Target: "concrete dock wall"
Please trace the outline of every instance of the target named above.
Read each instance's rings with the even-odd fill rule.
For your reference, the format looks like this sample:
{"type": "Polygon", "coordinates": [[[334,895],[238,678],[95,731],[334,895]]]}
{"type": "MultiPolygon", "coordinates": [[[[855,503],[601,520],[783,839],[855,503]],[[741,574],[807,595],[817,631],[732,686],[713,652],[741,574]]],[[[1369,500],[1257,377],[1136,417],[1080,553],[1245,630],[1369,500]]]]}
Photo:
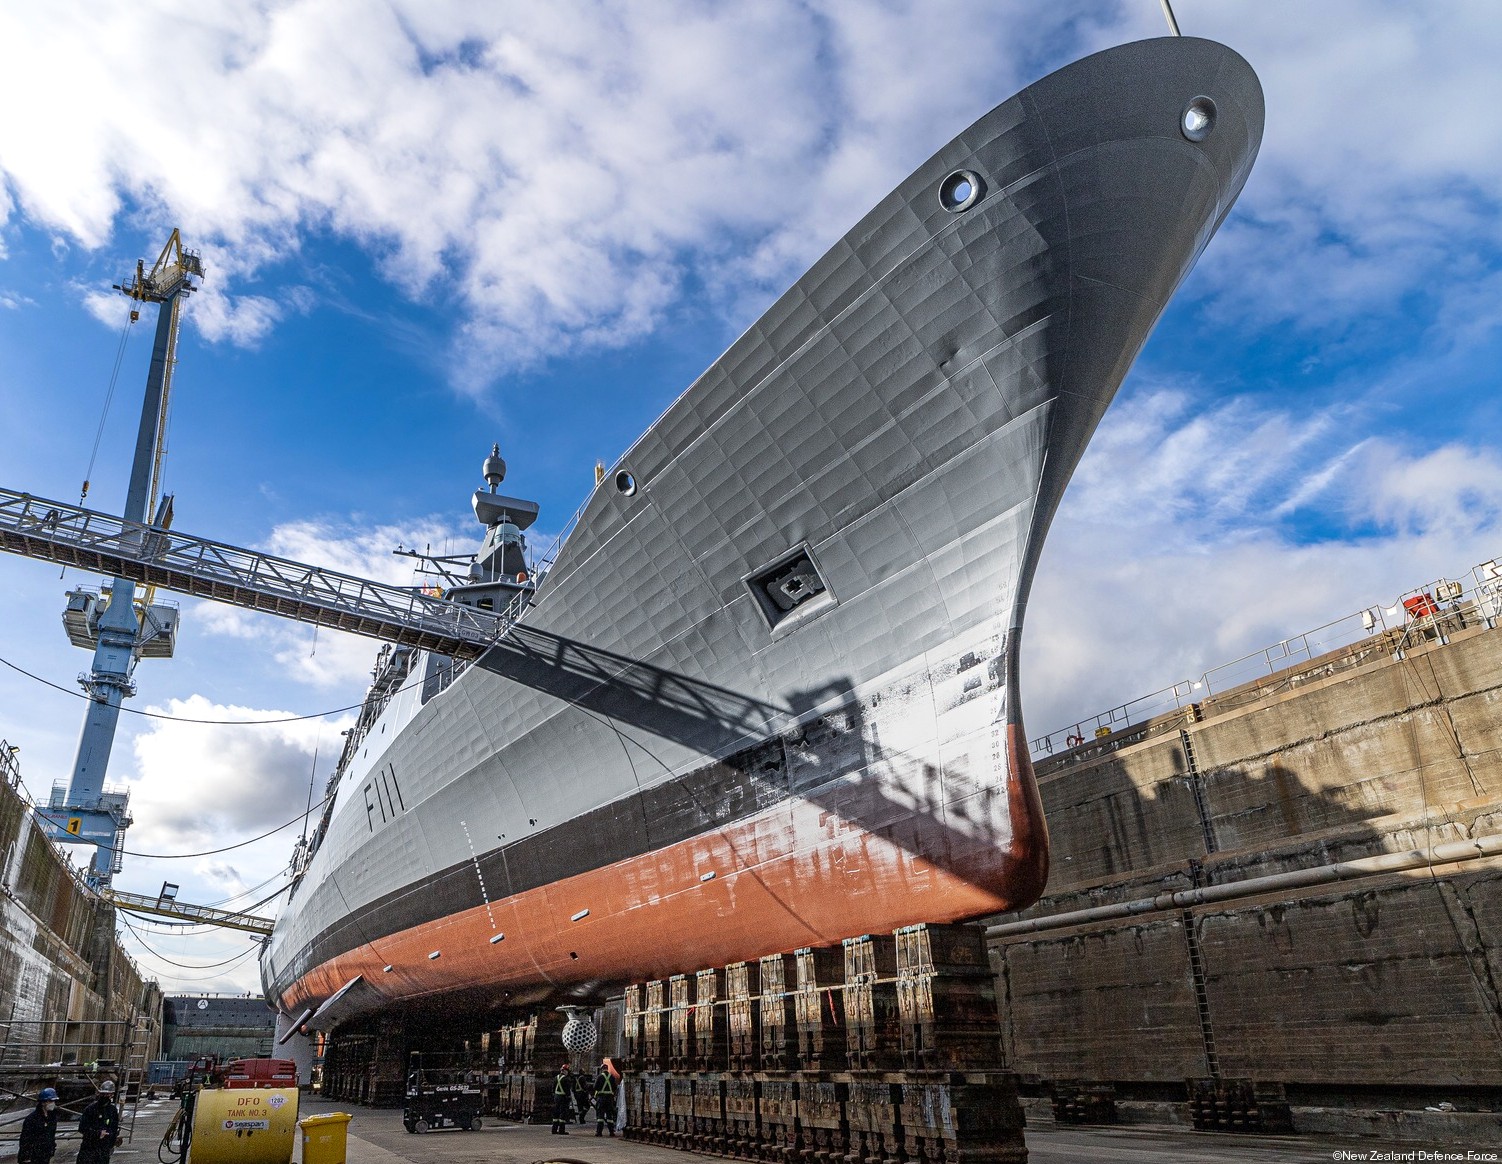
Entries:
{"type": "MultiPolygon", "coordinates": [[[[1213,1077],[1287,1083],[1295,1088],[1414,1089],[1436,1097],[1502,1088],[1502,859],[1485,858],[1309,888],[994,938],[1007,1067],[1037,1081],[1094,1080],[1142,1089],[1213,1077]]],[[[1030,910],[991,920],[1002,924],[1404,851],[1502,832],[1502,631],[1479,626],[1411,642],[1389,633],[1045,760],[1038,768],[1055,857],[1047,896],[1030,910]]]]}
{"type": "Polygon", "coordinates": [[[19,790],[0,780],[0,1041],[0,1069],[63,1061],[71,1054],[81,1062],[120,1058],[119,1049],[128,1042],[131,1056],[153,1057],[159,1052],[161,997],[155,982],[147,981],[116,939],[114,907],[94,894],[40,830],[19,790]]]}

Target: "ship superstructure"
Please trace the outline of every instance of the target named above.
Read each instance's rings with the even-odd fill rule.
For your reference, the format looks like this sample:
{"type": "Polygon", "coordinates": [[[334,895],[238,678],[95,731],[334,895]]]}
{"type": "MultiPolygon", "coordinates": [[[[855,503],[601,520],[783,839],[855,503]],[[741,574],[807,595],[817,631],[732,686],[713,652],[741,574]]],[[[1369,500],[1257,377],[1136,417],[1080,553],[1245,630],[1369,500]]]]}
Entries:
{"type": "Polygon", "coordinates": [[[966,129],[875,207],[667,410],[602,480],[541,578],[523,553],[535,506],[496,494],[504,464],[474,501],[487,533],[472,576],[448,587],[450,597],[505,616],[506,632],[472,664],[414,646],[389,652],[331,785],[331,799],[261,963],[269,996],[298,1023],[322,1026],[391,1000],[465,992],[481,1002],[564,994],[915,923],[957,920],[1027,905],[1043,891],[1049,844],[1022,724],[1016,659],[1028,594],[1049,523],[1086,444],[1157,317],[1237,198],[1260,143],[1263,109],[1257,78],[1237,53],[1209,41],[1170,37],[1108,49],[1040,80],[966,129]]]}

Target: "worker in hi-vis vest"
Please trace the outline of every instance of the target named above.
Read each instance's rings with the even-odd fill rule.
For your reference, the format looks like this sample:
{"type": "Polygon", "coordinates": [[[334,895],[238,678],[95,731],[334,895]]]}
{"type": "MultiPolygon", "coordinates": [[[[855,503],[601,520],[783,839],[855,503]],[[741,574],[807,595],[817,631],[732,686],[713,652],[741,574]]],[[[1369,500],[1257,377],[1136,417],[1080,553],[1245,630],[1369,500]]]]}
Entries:
{"type": "Polygon", "coordinates": [[[570,1117],[570,1107],[576,1084],[569,1066],[565,1063],[559,1070],[556,1077],[553,1096],[553,1109],[552,1134],[568,1134],[567,1127],[570,1117]]]}
{"type": "Polygon", "coordinates": [[[601,1136],[603,1131],[608,1130],[609,1135],[614,1137],[617,1117],[617,1087],[620,1079],[608,1057],[601,1062],[594,1086],[594,1100],[597,1116],[597,1124],[596,1137],[601,1136]]]}

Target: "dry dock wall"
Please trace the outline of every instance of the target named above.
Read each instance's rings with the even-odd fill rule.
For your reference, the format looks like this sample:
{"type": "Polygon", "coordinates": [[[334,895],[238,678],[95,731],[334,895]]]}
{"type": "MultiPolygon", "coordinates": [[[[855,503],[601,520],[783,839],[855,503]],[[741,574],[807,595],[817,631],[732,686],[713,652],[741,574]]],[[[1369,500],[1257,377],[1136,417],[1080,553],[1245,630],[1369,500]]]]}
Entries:
{"type": "Polygon", "coordinates": [[[116,940],[114,908],[86,888],[73,869],[39,829],[18,789],[0,780],[0,1040],[0,1071],[30,1064],[117,1058],[129,1035],[130,1057],[154,1057],[159,1052],[161,997],[155,982],[146,981],[116,940]]]}
{"type": "Polygon", "coordinates": [[[1002,1001],[1005,1066],[1046,1087],[1067,1079],[1117,1084],[1120,1094],[1182,1099],[1185,1080],[1215,1078],[1287,1083],[1291,1100],[1367,1094],[1488,1106],[1502,1099],[1502,860],[1492,857],[1206,904],[1019,934],[1016,922],[1392,853],[1502,832],[1502,631],[1481,626],[1411,643],[1387,634],[1042,762],[1038,769],[1055,855],[1047,896],[1033,909],[999,918],[992,949],[1002,1001]]]}

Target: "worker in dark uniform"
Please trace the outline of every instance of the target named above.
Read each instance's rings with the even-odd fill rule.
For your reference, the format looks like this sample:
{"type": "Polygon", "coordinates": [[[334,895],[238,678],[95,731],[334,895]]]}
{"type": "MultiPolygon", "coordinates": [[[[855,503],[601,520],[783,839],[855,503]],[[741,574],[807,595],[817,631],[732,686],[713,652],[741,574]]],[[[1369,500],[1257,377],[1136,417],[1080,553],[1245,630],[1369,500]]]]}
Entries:
{"type": "Polygon", "coordinates": [[[586,1124],[588,1111],[593,1101],[592,1093],[594,1079],[585,1072],[581,1072],[576,1078],[575,1100],[578,1124],[582,1126],[586,1124]]]}
{"type": "Polygon", "coordinates": [[[81,1143],[76,1164],[109,1164],[110,1158],[119,1136],[120,1124],[120,1111],[115,1102],[115,1083],[107,1080],[100,1084],[98,1096],[80,1112],[78,1124],[81,1143]]]}
{"type": "Polygon", "coordinates": [[[616,1094],[617,1080],[607,1059],[602,1061],[594,1081],[594,1101],[597,1117],[596,1137],[600,1137],[605,1130],[614,1138],[617,1115],[617,1103],[616,1094]]]}
{"type": "Polygon", "coordinates": [[[34,1111],[28,1115],[22,1123],[18,1147],[17,1164],[50,1164],[55,1153],[58,1116],[58,1094],[52,1087],[45,1087],[39,1094],[34,1111]]]}
{"type": "Polygon", "coordinates": [[[573,1075],[568,1065],[564,1064],[558,1071],[555,1081],[553,1104],[552,1134],[568,1134],[567,1125],[570,1119],[570,1108],[576,1085],[573,1075]]]}

